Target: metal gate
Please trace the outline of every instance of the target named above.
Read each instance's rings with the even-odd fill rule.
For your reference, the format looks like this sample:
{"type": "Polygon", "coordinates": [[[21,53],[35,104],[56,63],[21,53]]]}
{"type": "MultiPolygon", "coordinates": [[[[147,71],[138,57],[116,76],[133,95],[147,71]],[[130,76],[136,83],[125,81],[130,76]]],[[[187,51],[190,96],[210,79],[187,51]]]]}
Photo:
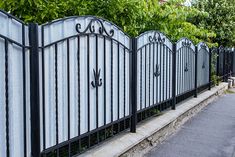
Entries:
{"type": "Polygon", "coordinates": [[[145,114],[152,114],[152,112],[149,113],[145,111],[154,107],[159,110],[163,110],[167,108],[171,105],[169,101],[172,99],[172,44],[170,40],[166,36],[159,32],[155,31],[149,31],[144,33],[137,37],[137,52],[136,50],[137,56],[137,110],[139,114],[138,117],[138,122],[149,116],[145,114]]]}
{"type": "Polygon", "coordinates": [[[197,45],[197,77],[197,87],[199,92],[204,89],[207,88],[210,82],[210,70],[209,66],[211,61],[210,60],[210,51],[208,47],[205,43],[201,42],[197,45]]]}
{"type": "Polygon", "coordinates": [[[40,33],[40,49],[39,53],[40,61],[40,71],[41,121],[41,147],[42,155],[53,152],[58,155],[66,152],[68,156],[74,155],[110,137],[119,132],[124,130],[130,126],[130,80],[131,68],[130,64],[131,58],[131,41],[129,36],[125,34],[115,25],[105,20],[99,18],[88,16],[82,17],[73,17],[59,20],[48,23],[39,27],[40,33]]]}
{"type": "Polygon", "coordinates": [[[190,40],[186,38],[181,38],[176,44],[176,90],[177,102],[181,101],[181,100],[193,95],[196,88],[194,87],[198,87],[195,85],[196,75],[196,66],[195,66],[197,62],[196,57],[195,47],[191,40],[190,40]]]}

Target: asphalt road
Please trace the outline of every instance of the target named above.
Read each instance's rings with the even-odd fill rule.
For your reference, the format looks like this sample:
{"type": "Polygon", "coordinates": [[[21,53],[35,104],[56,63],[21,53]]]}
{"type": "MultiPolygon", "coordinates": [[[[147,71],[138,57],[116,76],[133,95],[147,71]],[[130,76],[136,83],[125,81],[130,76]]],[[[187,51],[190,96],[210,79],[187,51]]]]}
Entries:
{"type": "Polygon", "coordinates": [[[203,109],[200,113],[184,124],[180,130],[176,133],[170,137],[164,142],[156,147],[147,154],[146,153],[146,157],[235,157],[235,94],[226,94],[221,97],[214,102],[203,109]]]}

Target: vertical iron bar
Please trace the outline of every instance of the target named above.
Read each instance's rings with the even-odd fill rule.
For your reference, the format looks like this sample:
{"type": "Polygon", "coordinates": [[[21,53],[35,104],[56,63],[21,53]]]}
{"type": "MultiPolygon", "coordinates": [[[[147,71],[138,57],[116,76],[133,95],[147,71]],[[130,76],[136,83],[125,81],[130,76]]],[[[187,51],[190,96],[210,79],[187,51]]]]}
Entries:
{"type": "Polygon", "coordinates": [[[80,108],[80,36],[78,36],[77,41],[78,39],[77,43],[78,47],[77,54],[77,61],[78,63],[77,62],[78,66],[78,136],[80,136],[80,111],[81,113],[80,108]]]}
{"type": "MultiPolygon", "coordinates": [[[[111,122],[113,122],[113,41],[111,38],[111,122]]],[[[113,128],[113,125],[112,126],[113,128]]]]}
{"type": "Polygon", "coordinates": [[[184,52],[184,48],[181,48],[180,51],[180,72],[181,70],[180,75],[180,94],[181,94],[185,91],[183,89],[184,85],[183,87],[184,80],[183,78],[184,74],[183,76],[184,70],[184,63],[185,65],[183,57],[184,53],[183,50],[184,52]]]}
{"type": "MultiPolygon", "coordinates": [[[[88,94],[87,99],[88,102],[87,107],[88,112],[87,116],[88,120],[88,132],[90,132],[90,53],[89,55],[90,51],[90,39],[88,34],[87,36],[87,91],[88,89],[87,94],[88,94]]],[[[90,134],[88,137],[88,147],[90,147],[90,134]]]]}
{"type": "MultiPolygon", "coordinates": [[[[69,115],[67,115],[68,117],[68,141],[70,138],[70,52],[69,43],[69,39],[67,39],[67,84],[68,82],[67,87],[67,93],[68,91],[67,95],[68,99],[68,105],[67,103],[68,107],[67,105],[68,109],[67,114],[69,115]]],[[[69,142],[69,155],[70,157],[71,146],[69,142]]]]}
{"type": "Polygon", "coordinates": [[[137,132],[136,131],[137,115],[137,40],[138,39],[134,38],[132,40],[132,54],[131,52],[132,56],[132,75],[130,83],[131,82],[132,84],[131,93],[131,97],[132,103],[131,101],[132,109],[131,126],[130,131],[133,133],[137,132]]]}
{"type": "Polygon", "coordinates": [[[165,97],[165,69],[164,71],[165,67],[165,47],[163,43],[162,45],[163,49],[163,50],[162,54],[163,53],[162,57],[163,57],[162,72],[162,78],[163,76],[162,81],[162,90],[163,88],[162,93],[162,101],[166,100],[164,99],[165,97]]]}
{"type": "Polygon", "coordinates": [[[227,51],[223,50],[223,82],[227,81],[226,80],[225,76],[226,74],[225,70],[226,72],[226,65],[225,60],[226,62],[225,58],[225,54],[226,52],[227,51]]]}
{"type": "Polygon", "coordinates": [[[169,75],[168,66],[169,68],[168,61],[169,57],[168,54],[169,52],[167,46],[166,49],[166,101],[168,98],[168,93],[169,89],[168,91],[169,82],[170,78],[169,80],[169,75]]]}
{"type": "MultiPolygon", "coordinates": [[[[117,92],[118,98],[117,96],[118,100],[118,105],[117,103],[118,107],[118,118],[117,119],[121,118],[120,117],[120,110],[119,112],[120,108],[120,51],[119,53],[120,49],[119,41],[117,45],[118,47],[118,51],[117,49],[118,53],[117,51],[118,59],[118,94],[117,92]]],[[[124,54],[125,56],[125,51],[124,54]]]]}
{"type": "Polygon", "coordinates": [[[192,61],[190,59],[190,54],[192,53],[190,49],[189,49],[187,54],[187,58],[189,70],[188,75],[187,73],[188,84],[187,86],[189,87],[187,87],[189,92],[191,89],[190,87],[191,83],[190,75],[192,72],[192,61]]]}
{"type": "Polygon", "coordinates": [[[146,108],[147,101],[146,98],[147,97],[146,94],[147,93],[146,90],[147,83],[146,82],[147,82],[146,79],[147,75],[146,77],[146,72],[147,68],[146,70],[147,62],[146,64],[147,60],[146,57],[147,53],[146,50],[147,52],[147,47],[145,44],[145,63],[144,61],[145,65],[144,63],[145,67],[145,75],[144,73],[145,78],[145,91],[144,89],[145,93],[144,91],[145,95],[145,103],[144,107],[146,108]]]}
{"type": "Polygon", "coordinates": [[[177,44],[173,43],[172,54],[173,55],[172,58],[172,109],[175,110],[176,108],[175,109],[176,101],[176,45],[177,44]]]}
{"type": "Polygon", "coordinates": [[[197,95],[197,74],[198,68],[197,67],[198,63],[197,59],[198,61],[198,48],[196,45],[195,50],[195,88],[194,86],[195,90],[194,96],[196,99],[197,95]]]}
{"type": "Polygon", "coordinates": [[[22,24],[22,46],[23,44],[22,50],[23,66],[22,64],[23,68],[23,110],[24,114],[23,112],[24,126],[24,156],[27,156],[27,128],[26,113],[27,115],[26,108],[26,76],[25,76],[26,74],[25,69],[26,71],[25,67],[26,69],[25,63],[26,65],[25,60],[25,46],[24,48],[25,44],[25,26],[26,25],[22,24]]]}
{"type": "MultiPolygon", "coordinates": [[[[59,133],[58,124],[59,126],[58,122],[59,124],[58,119],[58,47],[56,42],[55,47],[55,100],[56,116],[56,143],[58,146],[59,142],[59,133]]],[[[57,148],[57,157],[59,157],[59,151],[57,148]]]]}
{"type": "Polygon", "coordinates": [[[39,65],[38,46],[38,25],[36,24],[30,23],[29,26],[29,43],[31,47],[30,52],[30,106],[31,128],[31,155],[34,157],[40,157],[40,110],[39,87],[39,65]]]}
{"type": "Polygon", "coordinates": [[[6,153],[7,157],[10,157],[10,151],[9,136],[9,95],[8,91],[9,93],[8,88],[8,41],[9,40],[5,39],[5,103],[6,107],[5,105],[6,115],[6,153]]]}
{"type": "MultiPolygon", "coordinates": [[[[143,62],[142,64],[143,60],[142,57],[143,59],[142,54],[142,47],[140,50],[140,111],[142,108],[142,102],[143,104],[142,99],[143,99],[142,96],[142,83],[143,85],[142,81],[143,77],[142,79],[142,73],[143,69],[142,71],[143,62]]],[[[136,51],[135,53],[137,53],[136,51]]],[[[133,51],[134,53],[134,50],[133,51]]]]}
{"type": "MultiPolygon", "coordinates": [[[[155,71],[154,67],[155,69],[155,43],[153,42],[153,74],[154,72],[155,71]]],[[[153,105],[155,105],[154,100],[154,90],[155,86],[154,85],[154,81],[155,79],[154,74],[152,76],[153,76],[153,95],[152,93],[153,99],[152,97],[153,101],[153,105]]]]}
{"type": "Polygon", "coordinates": [[[212,64],[211,66],[212,60],[212,50],[210,47],[209,52],[209,90],[211,90],[211,70],[212,64]]]}
{"type": "Polygon", "coordinates": [[[159,84],[159,95],[160,109],[161,112],[162,108],[162,102],[161,104],[162,100],[162,75],[163,77],[162,68],[162,45],[163,44],[159,43],[160,49],[160,53],[159,51],[160,57],[159,55],[160,61],[159,59],[160,63],[159,66],[160,64],[159,68],[160,72],[160,76],[158,77],[160,77],[159,84]]]}
{"type": "Polygon", "coordinates": [[[44,26],[42,26],[41,29],[41,42],[42,50],[41,48],[42,54],[42,113],[43,111],[42,115],[43,117],[42,116],[43,124],[43,150],[47,149],[46,148],[46,131],[45,116],[45,71],[44,56],[44,26]]]}
{"type": "MultiPolygon", "coordinates": [[[[96,128],[100,127],[99,126],[99,99],[98,98],[99,94],[98,91],[99,93],[98,87],[97,85],[96,90],[96,128]]],[[[99,36],[95,35],[96,49],[96,72],[97,74],[99,70],[98,65],[99,67],[98,60],[98,37],[99,36]]],[[[97,134],[97,141],[99,144],[99,131],[97,134]]]]}
{"type": "Polygon", "coordinates": [[[124,118],[126,115],[126,49],[124,49],[124,65],[123,63],[124,67],[124,99],[123,97],[124,101],[124,118]]]}
{"type": "Polygon", "coordinates": [[[217,75],[216,85],[218,86],[219,85],[218,81],[219,83],[219,77],[218,79],[219,75],[220,63],[219,54],[219,50],[217,47],[216,51],[216,55],[217,55],[216,59],[217,61],[216,66],[217,64],[216,71],[216,77],[217,75]]]}
{"type": "Polygon", "coordinates": [[[106,125],[106,38],[104,35],[104,44],[103,42],[104,46],[103,44],[104,48],[104,53],[103,51],[104,55],[104,63],[103,61],[104,65],[104,76],[103,80],[104,78],[103,84],[104,82],[104,125],[106,125]]]}
{"type": "MultiPolygon", "coordinates": [[[[159,100],[160,95],[159,97],[160,90],[159,87],[160,87],[159,83],[160,84],[159,80],[160,82],[159,78],[161,74],[156,78],[156,103],[157,105],[160,101],[159,100]]],[[[157,47],[156,60],[156,62],[158,66],[158,71],[160,74],[159,69],[160,71],[160,66],[159,62],[160,58],[159,60],[160,56],[159,55],[160,53],[159,48],[160,50],[159,45],[159,43],[158,42],[156,43],[157,47]]],[[[160,109],[160,105],[158,105],[159,107],[160,109]]]]}
{"type": "Polygon", "coordinates": [[[149,79],[148,77],[149,84],[148,82],[149,85],[148,86],[149,94],[148,92],[149,96],[149,106],[152,104],[150,103],[151,101],[150,102],[151,98],[150,96],[151,96],[150,92],[151,94],[151,90],[149,89],[151,89],[150,85],[150,81],[151,69],[151,42],[149,45],[149,79]]]}
{"type": "Polygon", "coordinates": [[[90,130],[90,81],[89,77],[90,71],[89,56],[90,51],[89,36],[88,34],[87,37],[87,83],[88,95],[87,99],[88,103],[87,108],[88,106],[88,116],[87,114],[88,118],[87,116],[88,120],[88,133],[90,130]]]}
{"type": "MultiPolygon", "coordinates": [[[[99,110],[98,106],[99,108],[98,100],[99,102],[98,95],[99,97],[98,92],[98,87],[96,87],[96,128],[98,128],[99,124],[98,126],[99,120],[99,115],[98,115],[99,113],[98,108],[99,110]]],[[[95,35],[95,49],[96,53],[95,51],[96,55],[95,53],[96,61],[96,73],[100,72],[99,71],[98,65],[99,67],[98,62],[98,37],[99,36],[95,35]]],[[[98,133],[97,134],[98,136],[98,133]]]]}

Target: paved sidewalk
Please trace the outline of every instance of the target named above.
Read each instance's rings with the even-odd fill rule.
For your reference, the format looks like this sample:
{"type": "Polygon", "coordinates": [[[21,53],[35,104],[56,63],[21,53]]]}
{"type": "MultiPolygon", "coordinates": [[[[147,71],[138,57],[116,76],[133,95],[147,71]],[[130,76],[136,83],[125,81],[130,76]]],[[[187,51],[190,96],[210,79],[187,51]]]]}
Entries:
{"type": "MultiPolygon", "coordinates": [[[[159,145],[147,154],[146,153],[146,157],[235,157],[235,94],[226,94],[221,97],[214,102],[210,105],[203,109],[200,113],[184,124],[180,130],[174,135],[170,137],[166,141],[159,145]]],[[[232,90],[235,92],[235,89],[232,90]]]]}

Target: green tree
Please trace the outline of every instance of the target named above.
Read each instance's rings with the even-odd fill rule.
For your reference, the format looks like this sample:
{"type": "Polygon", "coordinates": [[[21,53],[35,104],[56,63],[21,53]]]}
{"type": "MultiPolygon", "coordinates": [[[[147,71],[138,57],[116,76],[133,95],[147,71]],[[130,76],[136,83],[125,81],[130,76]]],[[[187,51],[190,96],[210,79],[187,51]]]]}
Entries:
{"type": "Polygon", "coordinates": [[[220,44],[220,45],[229,46],[234,46],[235,42],[235,11],[234,13],[235,7],[235,1],[233,0],[196,0],[194,3],[194,7],[202,12],[207,12],[209,16],[200,17],[196,17],[191,21],[199,27],[203,27],[209,30],[211,30],[215,32],[217,36],[212,39],[212,42],[216,42],[220,44]]]}
{"type": "Polygon", "coordinates": [[[203,40],[207,42],[211,46],[215,46],[215,43],[210,39],[215,38],[215,34],[204,27],[200,25],[193,24],[191,21],[197,17],[207,18],[207,13],[198,10],[198,9],[191,7],[187,7],[183,5],[184,0],[170,0],[165,3],[159,3],[159,0],[2,0],[0,3],[0,8],[20,18],[26,22],[36,22],[40,24],[67,16],[82,15],[93,15],[102,17],[118,25],[127,33],[132,36],[135,36],[147,30],[159,30],[169,36],[171,40],[176,41],[182,37],[187,37],[192,40],[195,44],[203,40]]]}
{"type": "Polygon", "coordinates": [[[155,4],[159,7],[153,6],[152,17],[149,19],[152,20],[147,23],[149,24],[147,28],[148,29],[156,29],[166,33],[173,41],[177,41],[179,39],[183,37],[186,37],[192,40],[195,44],[201,41],[205,41],[210,47],[218,45],[210,40],[216,36],[214,32],[209,30],[204,27],[195,25],[190,21],[196,17],[203,17],[203,18],[208,16],[208,14],[200,11],[195,8],[182,5],[184,1],[182,0],[172,0],[159,6],[159,3],[155,4]]]}

